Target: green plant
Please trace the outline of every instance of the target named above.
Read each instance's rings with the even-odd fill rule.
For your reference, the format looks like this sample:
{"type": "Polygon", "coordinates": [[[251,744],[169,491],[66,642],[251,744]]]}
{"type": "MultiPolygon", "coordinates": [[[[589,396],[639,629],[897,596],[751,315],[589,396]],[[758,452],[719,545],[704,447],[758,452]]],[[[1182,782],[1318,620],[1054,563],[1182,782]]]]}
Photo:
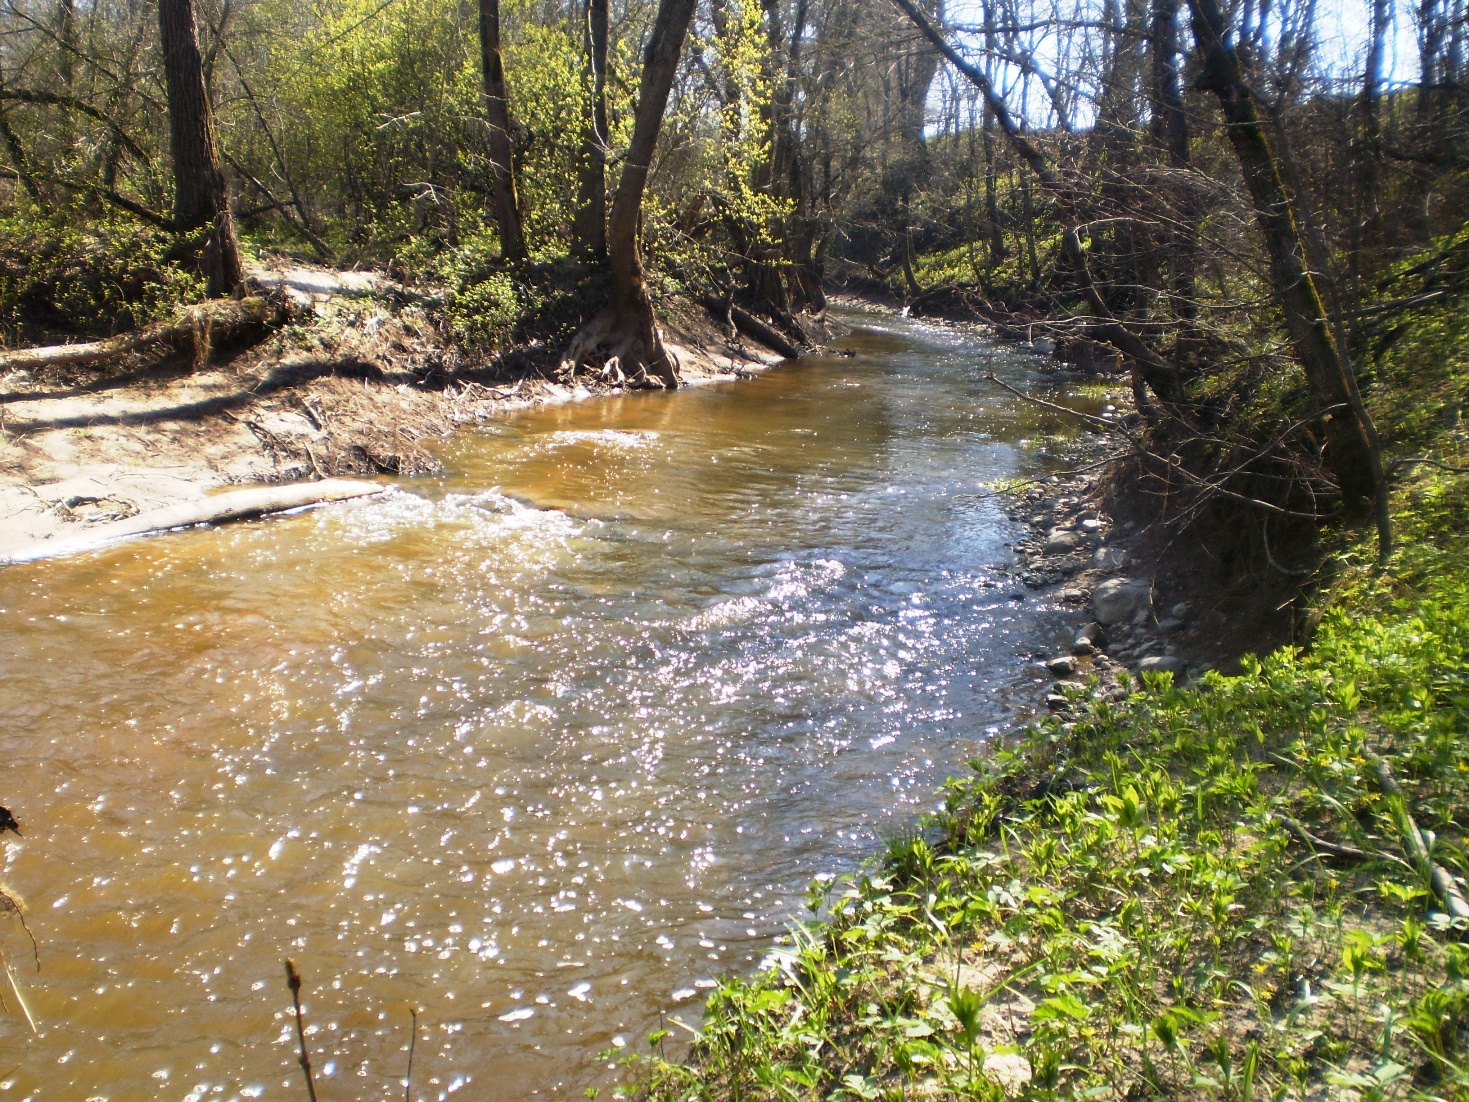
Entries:
{"type": "Polygon", "coordinates": [[[497,343],[509,337],[524,311],[516,284],[508,275],[497,274],[452,293],[446,305],[446,312],[455,335],[461,339],[484,344],[497,343]]]}
{"type": "Polygon", "coordinates": [[[203,282],[164,260],[173,238],[160,231],[141,231],[132,223],[77,218],[64,210],[46,218],[17,215],[0,220],[0,334],[8,340],[36,337],[49,332],[109,335],[156,321],[203,297],[203,282]]]}

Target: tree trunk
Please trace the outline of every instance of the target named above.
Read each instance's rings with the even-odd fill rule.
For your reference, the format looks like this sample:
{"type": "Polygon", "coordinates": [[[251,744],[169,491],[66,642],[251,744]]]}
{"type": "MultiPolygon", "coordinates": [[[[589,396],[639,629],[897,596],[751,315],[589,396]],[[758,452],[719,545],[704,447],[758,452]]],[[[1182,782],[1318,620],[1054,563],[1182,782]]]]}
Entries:
{"type": "Polygon", "coordinates": [[[492,194],[503,259],[520,261],[526,257],[526,248],[518,206],[513,167],[508,97],[501,50],[499,0],[479,0],[479,33],[486,114],[490,132],[489,139],[492,194]]]}
{"type": "Polygon", "coordinates": [[[1375,252],[1381,241],[1380,174],[1383,153],[1380,126],[1378,97],[1382,81],[1388,35],[1391,30],[1391,0],[1372,0],[1371,9],[1372,14],[1362,90],[1353,111],[1357,122],[1354,144],[1357,214],[1350,264],[1353,294],[1360,297],[1364,278],[1374,267],[1375,252]]]}
{"type": "MultiPolygon", "coordinates": [[[[926,126],[928,95],[939,68],[940,59],[935,53],[925,50],[905,51],[899,55],[898,92],[900,117],[899,126],[904,159],[911,162],[910,171],[918,171],[927,160],[926,126]]],[[[931,20],[939,24],[944,22],[944,0],[926,0],[927,14],[931,20]]]]}
{"type": "Polygon", "coordinates": [[[611,305],[574,337],[563,359],[563,371],[593,365],[598,358],[605,374],[630,380],[635,385],[660,385],[672,389],[680,383],[676,362],[663,345],[647,286],[639,241],[643,197],[663,118],[697,0],[661,0],[646,50],[632,137],[613,201],[607,229],[608,260],[613,280],[611,305]]]}
{"type": "MultiPolygon", "coordinates": [[[[774,94],[767,110],[772,138],[770,155],[756,176],[757,186],[773,196],[790,201],[790,214],[780,229],[779,263],[773,272],[761,271],[748,281],[753,301],[764,302],[770,298],[759,291],[759,279],[774,280],[785,289],[769,302],[776,316],[800,332],[793,315],[797,310],[819,315],[826,307],[826,296],[813,257],[818,231],[817,214],[812,205],[806,167],[800,154],[801,139],[797,115],[798,79],[803,41],[810,12],[810,0],[796,1],[789,32],[782,29],[779,0],[763,0],[769,31],[770,58],[785,54],[781,72],[774,80],[774,94]]],[[[769,269],[772,264],[763,261],[758,268],[769,269]]]]}
{"type": "MultiPolygon", "coordinates": [[[[1151,23],[1151,120],[1150,133],[1156,148],[1162,152],[1170,169],[1180,173],[1190,168],[1190,138],[1180,79],[1178,28],[1178,0],[1152,0],[1151,23]]],[[[1172,254],[1169,258],[1169,284],[1176,316],[1188,322],[1196,317],[1195,273],[1197,265],[1196,201],[1185,191],[1179,196],[1175,230],[1170,233],[1172,254]]]]}
{"type": "MultiPolygon", "coordinates": [[[[29,160],[22,145],[9,120],[4,101],[0,99],[0,138],[6,149],[16,178],[33,202],[44,209],[47,205],[47,201],[29,170],[29,160]]],[[[6,94],[6,85],[3,70],[0,70],[0,97],[6,94]]]]}
{"type": "Polygon", "coordinates": [[[1377,433],[1359,395],[1354,376],[1337,343],[1307,260],[1305,244],[1294,216],[1291,199],[1275,161],[1257,105],[1247,85],[1238,53],[1226,44],[1227,26],[1216,0],[1189,0],[1203,65],[1199,88],[1216,93],[1269,254],[1271,280],[1276,301],[1283,311],[1292,348],[1305,373],[1313,396],[1324,412],[1329,460],[1349,516],[1361,518],[1376,502],[1380,552],[1385,556],[1390,548],[1385,481],[1377,433]]]}
{"type": "Polygon", "coordinates": [[[243,283],[244,276],[231,209],[228,184],[222,171],[212,112],[204,80],[193,0],[159,0],[160,39],[164,60],[175,186],[174,229],[187,239],[184,244],[213,296],[228,295],[243,283]]]}
{"type": "MultiPolygon", "coordinates": [[[[987,233],[989,249],[989,266],[992,271],[1000,266],[1009,255],[1005,245],[998,205],[998,165],[993,139],[994,115],[988,100],[981,96],[983,101],[981,126],[985,168],[985,194],[987,233]]],[[[988,66],[996,51],[997,40],[994,4],[986,3],[983,8],[984,40],[988,66]]]]}
{"type": "Polygon", "coordinates": [[[988,251],[988,267],[993,273],[1007,257],[1008,251],[1005,245],[998,205],[997,182],[997,166],[992,135],[993,121],[987,104],[983,109],[982,126],[982,142],[985,168],[984,175],[985,199],[985,233],[988,251]]]}
{"type": "Polygon", "coordinates": [[[588,258],[605,259],[607,252],[606,227],[606,160],[609,131],[606,95],[606,78],[610,13],[608,0],[586,0],[586,40],[589,113],[580,162],[578,207],[573,226],[573,253],[588,258]]]}
{"type": "Polygon", "coordinates": [[[57,36],[60,48],[59,65],[59,75],[68,93],[74,92],[76,80],[75,64],[78,53],[77,17],[75,0],[61,0],[58,12],[58,25],[57,36]]]}

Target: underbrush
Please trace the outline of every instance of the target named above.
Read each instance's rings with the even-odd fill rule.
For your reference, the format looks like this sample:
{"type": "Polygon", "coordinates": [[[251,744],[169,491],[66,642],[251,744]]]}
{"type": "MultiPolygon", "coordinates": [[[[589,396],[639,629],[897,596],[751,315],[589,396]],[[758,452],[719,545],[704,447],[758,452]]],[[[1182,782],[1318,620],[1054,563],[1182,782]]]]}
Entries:
{"type": "Polygon", "coordinates": [[[141,228],[133,222],[79,219],[63,211],[48,218],[19,215],[0,220],[0,337],[10,344],[51,334],[112,335],[171,315],[180,307],[202,299],[203,282],[163,259],[175,238],[164,232],[141,228]]]}
{"type": "Polygon", "coordinates": [[[657,1054],[638,1063],[629,1090],[648,1099],[984,1098],[1469,1099],[1469,950],[1431,885],[1432,865],[1469,873],[1464,827],[1469,800],[1469,477],[1469,446],[1457,405],[1466,392],[1468,333],[1449,300],[1438,301],[1431,321],[1402,332],[1372,366],[1373,400],[1400,454],[1394,508],[1400,552],[1384,571],[1366,543],[1340,552],[1309,654],[1290,649],[1244,662],[1241,677],[1209,676],[1187,687],[1150,675],[1119,703],[1077,687],[1069,714],[1042,719],[945,788],[945,810],[912,836],[894,841],[876,870],[822,887],[811,898],[816,913],[758,976],[722,983],[681,1060],[656,1033],[657,1054]],[[1432,849],[1427,862],[1412,843],[1414,828],[1432,849]],[[1398,790],[1380,779],[1386,761],[1398,790]]]}
{"type": "Polygon", "coordinates": [[[444,318],[450,340],[472,348],[491,349],[507,345],[543,343],[559,346],[568,342],[580,326],[606,304],[608,289],[605,271],[563,256],[548,255],[517,264],[500,260],[495,235],[489,234],[417,262],[426,274],[446,287],[444,318]]]}

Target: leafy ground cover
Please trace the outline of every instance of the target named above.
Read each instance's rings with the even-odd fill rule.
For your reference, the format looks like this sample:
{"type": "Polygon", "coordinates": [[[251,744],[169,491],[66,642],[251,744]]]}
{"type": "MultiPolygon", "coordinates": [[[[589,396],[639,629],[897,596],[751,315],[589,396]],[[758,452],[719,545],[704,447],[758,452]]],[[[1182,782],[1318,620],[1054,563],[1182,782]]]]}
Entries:
{"type": "Polygon", "coordinates": [[[651,1099],[988,1098],[1469,1099],[1469,948],[1430,881],[1434,864],[1459,877],[1469,871],[1465,832],[1469,803],[1469,443],[1460,412],[1469,392],[1469,327],[1453,296],[1425,294],[1420,285],[1393,288],[1424,306],[1380,341],[1367,375],[1396,463],[1395,519],[1400,550],[1384,570],[1366,544],[1339,550],[1332,587],[1319,595],[1313,645],[1246,660],[1240,677],[1212,674],[1187,687],[1148,675],[1119,702],[1087,687],[1066,715],[1045,718],[946,787],[945,810],[912,836],[896,840],[874,871],[812,889],[813,917],[758,975],[721,984],[691,1045],[659,1031],[623,1091],[651,1099]],[[1378,765],[1385,760],[1398,784],[1385,790],[1378,765]],[[1415,824],[1430,854],[1411,844],[1415,824]]]}

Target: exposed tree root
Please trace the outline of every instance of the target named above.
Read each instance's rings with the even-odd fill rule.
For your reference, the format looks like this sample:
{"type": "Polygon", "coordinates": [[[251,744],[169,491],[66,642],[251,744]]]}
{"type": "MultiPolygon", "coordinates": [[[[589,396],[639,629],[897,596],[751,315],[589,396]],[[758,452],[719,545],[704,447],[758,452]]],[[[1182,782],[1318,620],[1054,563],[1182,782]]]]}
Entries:
{"type": "Polygon", "coordinates": [[[576,333],[562,357],[560,371],[563,377],[569,378],[577,374],[590,374],[612,384],[637,389],[676,389],[681,383],[678,360],[665,345],[653,319],[635,319],[630,322],[613,307],[600,313],[576,333]]]}

